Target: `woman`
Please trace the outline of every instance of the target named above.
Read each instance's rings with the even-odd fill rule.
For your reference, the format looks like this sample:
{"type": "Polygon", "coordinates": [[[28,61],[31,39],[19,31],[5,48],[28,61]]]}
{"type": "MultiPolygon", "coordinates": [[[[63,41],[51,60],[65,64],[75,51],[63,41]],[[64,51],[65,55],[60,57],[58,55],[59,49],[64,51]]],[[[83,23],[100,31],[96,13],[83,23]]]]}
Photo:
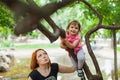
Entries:
{"type": "Polygon", "coordinates": [[[31,71],[29,75],[28,80],[57,80],[57,76],[58,72],[63,73],[71,73],[75,71],[75,67],[74,66],[70,67],[65,66],[57,64],[58,63],[51,63],[50,59],[47,53],[44,49],[38,49],[34,51],[32,55],[30,67],[32,71],[31,71]]]}

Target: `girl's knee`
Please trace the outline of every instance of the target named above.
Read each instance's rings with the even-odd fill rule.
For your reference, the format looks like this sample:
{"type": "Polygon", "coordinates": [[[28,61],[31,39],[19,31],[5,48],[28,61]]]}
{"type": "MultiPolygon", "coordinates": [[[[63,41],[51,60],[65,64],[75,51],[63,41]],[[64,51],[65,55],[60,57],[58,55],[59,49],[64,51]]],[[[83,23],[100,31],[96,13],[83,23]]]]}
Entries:
{"type": "Polygon", "coordinates": [[[86,59],[82,58],[78,58],[78,61],[84,61],[86,59]]]}

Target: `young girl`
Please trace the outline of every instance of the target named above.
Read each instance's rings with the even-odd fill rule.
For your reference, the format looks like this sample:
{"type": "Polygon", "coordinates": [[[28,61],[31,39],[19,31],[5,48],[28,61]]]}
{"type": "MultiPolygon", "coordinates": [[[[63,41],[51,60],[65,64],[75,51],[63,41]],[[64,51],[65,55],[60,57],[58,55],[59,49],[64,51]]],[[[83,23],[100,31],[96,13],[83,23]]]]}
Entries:
{"type": "Polygon", "coordinates": [[[80,23],[78,21],[74,20],[68,24],[66,31],[66,38],[64,39],[61,38],[61,42],[60,47],[64,49],[65,49],[69,48],[74,49],[74,53],[76,56],[78,61],[77,64],[71,56],[70,57],[70,58],[73,64],[76,68],[78,73],[78,76],[81,77],[82,80],[85,80],[84,74],[82,69],[83,67],[85,58],[84,53],[82,48],[82,44],[80,43],[81,37],[80,39],[79,32],[81,31],[80,27],[81,29],[80,23]]]}

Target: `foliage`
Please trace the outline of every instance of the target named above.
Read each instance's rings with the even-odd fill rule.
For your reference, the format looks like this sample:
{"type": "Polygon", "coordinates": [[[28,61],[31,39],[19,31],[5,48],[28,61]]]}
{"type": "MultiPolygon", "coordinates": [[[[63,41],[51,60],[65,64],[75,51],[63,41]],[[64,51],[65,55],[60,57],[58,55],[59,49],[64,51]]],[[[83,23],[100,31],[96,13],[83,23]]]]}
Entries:
{"type": "Polygon", "coordinates": [[[120,68],[118,68],[118,76],[120,79],[120,68]]]}
{"type": "Polygon", "coordinates": [[[28,35],[29,35],[33,38],[38,38],[40,36],[40,32],[36,30],[33,31],[28,33],[28,35]]]}
{"type": "MultiPolygon", "coordinates": [[[[102,13],[103,19],[103,24],[106,25],[111,25],[115,22],[118,22],[115,24],[120,24],[118,21],[115,21],[119,19],[120,18],[116,16],[119,16],[118,13],[119,15],[120,7],[117,5],[120,4],[120,2],[117,0],[113,1],[109,0],[91,0],[93,1],[89,0],[88,1],[96,10],[100,12],[101,15],[102,13]]],[[[88,22],[89,19],[89,23],[85,23],[88,25],[86,26],[90,26],[91,29],[92,29],[93,26],[94,28],[97,22],[98,24],[98,16],[97,18],[96,14],[94,14],[92,10],[91,10],[87,7],[86,6],[82,6],[83,14],[84,14],[84,18],[85,18],[87,19],[83,21],[88,22]]],[[[111,33],[112,35],[111,31],[103,30],[103,33],[100,35],[104,35],[101,37],[108,38],[112,37],[111,33]]],[[[86,30],[86,29],[88,30],[87,31],[90,30],[90,29],[87,29],[88,28],[88,27],[85,27],[85,32],[86,30]]],[[[99,33],[101,33],[100,31],[99,33]]]]}
{"type": "Polygon", "coordinates": [[[119,51],[120,53],[120,46],[117,46],[117,51],[119,51]]]}
{"type": "Polygon", "coordinates": [[[0,30],[1,34],[0,32],[0,37],[4,37],[6,39],[8,35],[9,34],[13,34],[13,32],[12,31],[15,23],[14,22],[13,15],[9,9],[4,5],[1,3],[0,4],[0,30]]]}
{"type": "MultiPolygon", "coordinates": [[[[76,1],[76,2],[59,10],[52,15],[51,16],[51,17],[58,26],[64,29],[66,29],[66,27],[71,20],[75,19],[79,21],[82,27],[82,37],[84,37],[86,33],[87,32],[93,28],[98,24],[98,20],[99,20],[95,13],[90,9],[83,3],[79,1],[76,1]]],[[[117,0],[114,1],[110,0],[87,0],[92,6],[102,14],[103,18],[103,24],[106,25],[112,25],[113,23],[114,22],[118,22],[115,24],[119,25],[120,23],[119,16],[120,18],[120,8],[119,6],[120,2],[117,0]]],[[[9,9],[2,4],[0,4],[1,7],[0,8],[1,11],[0,16],[1,16],[0,23],[0,31],[1,31],[0,35],[6,38],[7,38],[8,34],[13,34],[13,30],[13,25],[15,25],[13,18],[13,16],[9,9]],[[12,28],[8,29],[6,29],[10,27],[12,27],[12,28]],[[6,28],[2,28],[5,27],[6,25],[6,28]]],[[[111,38],[112,36],[112,31],[108,30],[105,30],[103,29],[96,32],[92,35],[91,34],[91,38],[93,38],[97,35],[101,35],[102,38],[111,38]]],[[[40,7],[48,3],[53,2],[58,0],[34,0],[39,7],[40,5],[40,7]]],[[[35,30],[34,31],[24,35],[29,35],[36,39],[38,37],[42,34],[35,30]]],[[[48,23],[43,19],[40,21],[49,31],[53,32],[53,31],[48,23]]],[[[27,1],[25,0],[23,1],[26,1],[27,4],[27,1]]]]}
{"type": "MultiPolygon", "coordinates": [[[[76,2],[59,10],[52,15],[51,16],[51,17],[58,26],[64,28],[62,29],[66,29],[67,24],[72,20],[75,19],[79,21],[81,23],[82,27],[82,33],[83,37],[86,33],[86,32],[93,28],[98,24],[98,20],[99,20],[95,13],[90,9],[83,3],[79,1],[76,1],[76,2]]],[[[115,22],[118,25],[120,25],[120,19],[119,21],[120,13],[120,9],[119,4],[120,6],[120,1],[118,0],[113,1],[115,0],[87,0],[92,6],[102,14],[103,18],[103,24],[106,25],[111,25],[115,22]]],[[[10,10],[6,8],[3,4],[0,4],[1,7],[0,8],[1,13],[0,14],[1,19],[0,20],[0,27],[8,27],[6,28],[10,27],[12,29],[15,24],[13,19],[13,15],[10,11],[10,10]]],[[[59,0],[34,0],[39,7],[43,6],[48,3],[57,1],[59,0]]],[[[112,37],[112,35],[111,31],[105,30],[103,30],[101,34],[101,32],[96,32],[99,34],[103,35],[102,37],[108,38],[112,37]]],[[[52,29],[51,29],[49,24],[45,22],[44,18],[43,20],[40,21],[42,24],[52,32],[52,29]]],[[[36,36],[37,32],[33,32],[32,36],[36,36]]],[[[24,1],[28,2],[25,0],[24,0],[24,1]]],[[[93,35],[92,37],[94,37],[93,35]]]]}
{"type": "Polygon", "coordinates": [[[14,42],[13,44],[13,42],[8,40],[3,40],[5,41],[0,42],[0,47],[6,48],[11,47],[13,47],[14,42]]]}
{"type": "Polygon", "coordinates": [[[4,27],[13,28],[14,24],[13,14],[12,13],[6,6],[1,3],[0,4],[0,27],[4,27]]]}
{"type": "Polygon", "coordinates": [[[4,39],[7,39],[8,35],[13,34],[12,29],[11,29],[7,27],[0,27],[0,37],[4,39]]]}
{"type": "MultiPolygon", "coordinates": [[[[66,29],[67,24],[72,20],[75,19],[79,21],[81,23],[82,27],[82,35],[85,35],[87,31],[88,31],[93,28],[98,24],[98,20],[99,20],[95,13],[84,4],[80,2],[75,2],[75,3],[68,6],[59,10],[54,14],[53,13],[52,17],[56,24],[64,29],[66,29]]],[[[98,1],[92,0],[93,1],[89,0],[88,1],[89,3],[103,15],[103,24],[106,25],[112,25],[117,20],[119,19],[118,15],[119,17],[120,6],[119,8],[118,3],[120,3],[120,2],[117,2],[117,0],[114,2],[107,0],[108,1],[102,0],[96,0],[98,1]]],[[[111,31],[105,30],[103,30],[101,34],[101,32],[96,32],[98,33],[104,36],[101,37],[108,38],[112,37],[112,35],[111,31]]],[[[117,22],[116,24],[120,24],[118,21],[117,22]]],[[[94,37],[93,35],[92,37],[94,37]]]]}

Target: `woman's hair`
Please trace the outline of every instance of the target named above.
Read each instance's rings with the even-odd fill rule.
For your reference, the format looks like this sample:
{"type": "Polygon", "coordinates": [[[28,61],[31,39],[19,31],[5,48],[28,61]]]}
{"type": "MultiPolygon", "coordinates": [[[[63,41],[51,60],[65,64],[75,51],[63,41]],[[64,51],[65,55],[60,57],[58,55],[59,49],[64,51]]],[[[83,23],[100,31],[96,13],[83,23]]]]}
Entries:
{"type": "Polygon", "coordinates": [[[71,24],[74,25],[78,25],[79,29],[79,31],[81,31],[81,27],[80,23],[76,20],[72,20],[74,21],[71,21],[68,25],[66,29],[66,32],[68,30],[71,24]]]}
{"type": "MultiPolygon", "coordinates": [[[[45,52],[47,55],[47,52],[43,49],[39,49],[35,50],[32,54],[30,66],[31,69],[33,70],[38,67],[39,67],[38,63],[37,62],[37,52],[41,50],[45,52]]],[[[49,59],[48,68],[51,63],[51,61],[49,59]]]]}

